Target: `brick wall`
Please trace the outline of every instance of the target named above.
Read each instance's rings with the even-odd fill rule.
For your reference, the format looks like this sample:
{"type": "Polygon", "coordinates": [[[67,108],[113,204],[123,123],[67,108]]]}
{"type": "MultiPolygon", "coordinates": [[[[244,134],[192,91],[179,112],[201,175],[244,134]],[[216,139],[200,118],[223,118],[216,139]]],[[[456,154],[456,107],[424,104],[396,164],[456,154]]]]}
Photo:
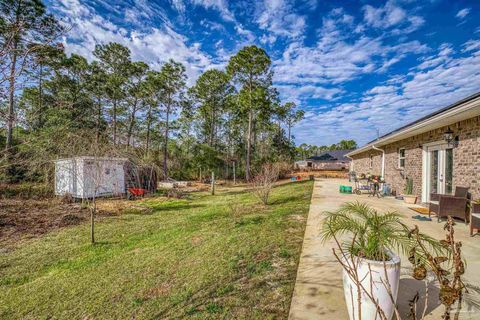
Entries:
{"type": "MultiPolygon", "coordinates": [[[[390,144],[382,147],[385,151],[385,179],[397,193],[403,193],[405,186],[405,178],[410,176],[413,180],[415,195],[421,196],[422,190],[422,144],[443,140],[443,134],[449,127],[443,127],[435,130],[390,144]],[[402,170],[398,168],[398,150],[405,147],[405,168],[402,170]]],[[[467,186],[474,199],[480,199],[480,117],[476,117],[450,125],[450,127],[454,132],[454,136],[459,136],[459,141],[458,146],[453,149],[453,187],[458,186],[467,186]]],[[[369,150],[357,155],[352,156],[353,160],[351,167],[357,174],[365,173],[366,174],[381,174],[381,152],[373,150],[369,150]],[[370,168],[370,156],[373,156],[373,166],[370,168]]]]}

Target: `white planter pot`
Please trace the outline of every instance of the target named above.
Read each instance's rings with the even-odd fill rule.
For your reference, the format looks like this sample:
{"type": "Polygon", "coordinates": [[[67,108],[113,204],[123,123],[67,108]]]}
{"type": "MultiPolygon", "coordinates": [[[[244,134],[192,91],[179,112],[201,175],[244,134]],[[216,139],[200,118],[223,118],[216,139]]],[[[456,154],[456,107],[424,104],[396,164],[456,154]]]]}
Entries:
{"type": "MultiPolygon", "coordinates": [[[[395,304],[397,297],[400,275],[400,257],[393,253],[389,253],[392,259],[386,262],[369,260],[355,257],[358,271],[358,276],[363,286],[378,302],[379,307],[381,308],[388,319],[391,319],[395,309],[395,304]],[[386,284],[388,280],[393,298],[393,302],[389,293],[386,284]]],[[[343,270],[343,282],[345,298],[350,320],[358,320],[358,304],[357,300],[358,294],[357,286],[345,270],[343,270]]],[[[361,293],[361,320],[372,320],[381,319],[377,312],[376,304],[370,299],[363,290],[361,293]]]]}

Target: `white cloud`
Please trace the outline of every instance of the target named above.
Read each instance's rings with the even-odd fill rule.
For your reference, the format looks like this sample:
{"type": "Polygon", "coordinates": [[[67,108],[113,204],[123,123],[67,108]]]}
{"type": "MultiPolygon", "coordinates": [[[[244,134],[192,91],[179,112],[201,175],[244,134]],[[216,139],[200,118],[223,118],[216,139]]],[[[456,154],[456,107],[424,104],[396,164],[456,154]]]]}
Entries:
{"type": "Polygon", "coordinates": [[[466,8],[459,10],[456,15],[456,18],[463,19],[469,14],[471,9],[469,8],[466,8]]]}
{"type": "MultiPolygon", "coordinates": [[[[418,67],[407,76],[395,76],[388,81],[389,85],[380,85],[366,91],[363,97],[356,102],[352,102],[340,104],[325,112],[311,112],[307,118],[294,128],[294,133],[297,140],[312,144],[329,144],[345,138],[354,138],[361,144],[365,143],[376,137],[376,129],[383,135],[388,132],[480,90],[480,47],[471,48],[471,56],[444,59],[433,65],[427,70],[418,67]]],[[[440,47],[436,56],[432,56],[430,60],[443,57],[450,56],[453,51],[445,51],[451,45],[445,44],[440,47]]],[[[462,46],[468,47],[473,43],[469,41],[462,46]]]]}
{"type": "Polygon", "coordinates": [[[61,0],[56,9],[61,11],[73,28],[69,33],[69,38],[63,39],[67,53],[78,53],[90,60],[94,59],[92,52],[96,44],[112,42],[117,42],[127,47],[131,50],[133,60],[143,60],[155,69],[159,69],[164,62],[171,58],[184,64],[190,81],[194,81],[203,70],[214,64],[208,55],[202,52],[199,45],[187,45],[188,39],[174,30],[167,24],[159,28],[147,28],[148,31],[128,31],[117,26],[96,13],[92,8],[82,4],[77,0],[61,0]]]}
{"type": "Polygon", "coordinates": [[[435,55],[429,56],[422,59],[421,58],[422,63],[419,65],[415,67],[418,69],[423,70],[432,68],[449,61],[452,60],[451,56],[454,52],[452,45],[447,43],[444,43],[439,46],[438,53],[435,55]]]}
{"type": "Polygon", "coordinates": [[[185,14],[188,5],[194,5],[202,7],[206,9],[210,9],[215,10],[219,12],[221,17],[226,21],[235,21],[235,17],[228,7],[228,2],[225,0],[170,0],[172,6],[181,14],[185,14]]]}
{"type": "Polygon", "coordinates": [[[468,40],[464,45],[463,53],[464,52],[473,51],[478,50],[476,51],[480,50],[480,40],[468,40]]]}
{"type": "Polygon", "coordinates": [[[393,1],[390,0],[382,7],[377,8],[370,5],[366,5],[362,8],[364,13],[364,20],[366,25],[380,29],[389,29],[394,28],[392,31],[393,34],[401,34],[410,33],[416,30],[425,23],[422,17],[409,13],[404,9],[399,6],[393,1]]]}
{"type": "Polygon", "coordinates": [[[290,101],[294,102],[299,106],[305,106],[308,99],[318,99],[327,100],[331,101],[338,97],[344,91],[340,88],[336,87],[328,88],[316,85],[303,85],[299,86],[294,84],[280,84],[275,86],[279,90],[281,99],[284,101],[290,101]]]}
{"type": "Polygon", "coordinates": [[[214,9],[220,12],[221,15],[224,20],[229,21],[235,21],[234,15],[232,13],[228,8],[228,4],[226,0],[191,0],[193,4],[209,9],[214,9]]]}
{"type": "Polygon", "coordinates": [[[277,83],[324,84],[338,84],[350,81],[362,75],[377,72],[386,72],[389,67],[398,62],[409,54],[418,54],[428,51],[428,47],[418,41],[401,42],[393,45],[385,45],[382,37],[371,38],[361,33],[359,34],[354,32],[357,28],[352,17],[348,15],[341,9],[334,9],[330,14],[323,18],[323,23],[318,32],[320,40],[313,46],[306,46],[300,41],[291,42],[285,49],[281,58],[274,61],[275,79],[277,83]]]}
{"type": "Polygon", "coordinates": [[[306,25],[305,17],[292,12],[294,11],[292,3],[288,0],[264,0],[257,3],[257,16],[256,21],[261,29],[265,30],[277,36],[292,38],[296,38],[302,36],[306,25]]]}

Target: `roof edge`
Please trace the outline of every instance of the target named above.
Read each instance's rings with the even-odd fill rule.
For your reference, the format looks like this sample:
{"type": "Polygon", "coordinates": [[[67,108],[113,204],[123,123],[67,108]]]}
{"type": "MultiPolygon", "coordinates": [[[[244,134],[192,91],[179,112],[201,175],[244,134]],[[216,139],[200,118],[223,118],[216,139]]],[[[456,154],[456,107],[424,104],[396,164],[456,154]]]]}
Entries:
{"type": "MultiPolygon", "coordinates": [[[[467,97],[427,115],[416,120],[406,125],[396,129],[368,143],[360,148],[356,149],[348,153],[344,156],[350,157],[357,154],[364,152],[370,149],[374,146],[378,144],[388,144],[389,141],[407,134],[414,129],[418,129],[415,127],[420,127],[428,125],[428,124],[444,117],[448,114],[449,117],[456,114],[464,111],[462,108],[466,106],[470,102],[478,98],[480,103],[480,91],[467,97]]],[[[477,106],[469,106],[473,108],[477,106]]]]}

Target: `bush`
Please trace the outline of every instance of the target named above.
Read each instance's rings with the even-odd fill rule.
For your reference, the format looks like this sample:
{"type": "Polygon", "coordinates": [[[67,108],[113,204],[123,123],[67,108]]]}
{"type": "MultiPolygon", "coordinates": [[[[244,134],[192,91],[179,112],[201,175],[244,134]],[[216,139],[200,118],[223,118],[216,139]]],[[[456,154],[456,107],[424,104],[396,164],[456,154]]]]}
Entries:
{"type": "Polygon", "coordinates": [[[282,179],[288,177],[289,175],[293,170],[293,164],[289,162],[285,161],[279,161],[281,162],[276,162],[275,164],[278,169],[278,178],[282,179]]]}
{"type": "Polygon", "coordinates": [[[0,185],[0,198],[9,198],[32,199],[39,199],[50,198],[54,196],[54,191],[52,186],[43,184],[25,183],[20,184],[8,184],[0,185]]]}
{"type": "Polygon", "coordinates": [[[171,198],[182,199],[186,198],[187,195],[186,192],[183,191],[177,188],[171,188],[173,189],[168,189],[165,194],[167,198],[171,198]]]}

